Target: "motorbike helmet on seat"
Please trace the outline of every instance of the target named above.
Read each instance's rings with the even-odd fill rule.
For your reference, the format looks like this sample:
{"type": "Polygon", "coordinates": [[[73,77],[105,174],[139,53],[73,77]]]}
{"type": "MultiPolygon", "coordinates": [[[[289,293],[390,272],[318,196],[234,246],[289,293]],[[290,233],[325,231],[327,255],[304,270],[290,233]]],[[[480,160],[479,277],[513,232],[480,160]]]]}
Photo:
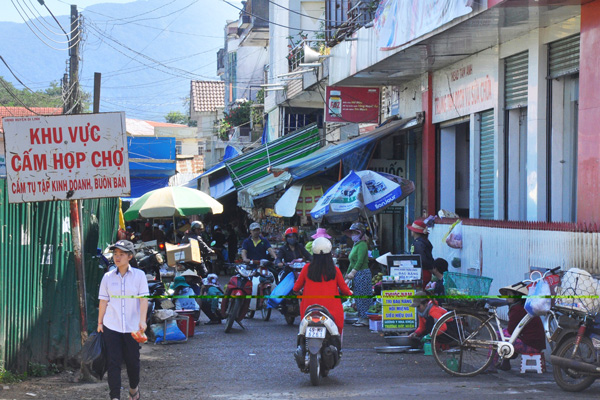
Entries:
{"type": "Polygon", "coordinates": [[[288,228],[287,228],[284,234],[285,238],[286,237],[293,234],[298,235],[298,229],[295,227],[290,227],[288,228]]]}

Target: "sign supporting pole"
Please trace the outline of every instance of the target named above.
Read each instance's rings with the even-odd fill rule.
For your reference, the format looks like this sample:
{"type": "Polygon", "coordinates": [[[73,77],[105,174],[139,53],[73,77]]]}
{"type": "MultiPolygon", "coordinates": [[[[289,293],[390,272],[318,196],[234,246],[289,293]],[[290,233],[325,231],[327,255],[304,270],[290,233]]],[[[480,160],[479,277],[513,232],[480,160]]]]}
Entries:
{"type": "Polygon", "coordinates": [[[87,318],[85,272],[83,264],[81,234],[81,225],[79,215],[79,204],[78,200],[70,200],[70,213],[71,229],[73,245],[74,258],[76,270],[78,295],[80,316],[81,341],[83,346],[87,338],[87,318]]]}
{"type": "MultiPolygon", "coordinates": [[[[76,273],[80,321],[80,330],[82,347],[87,338],[87,310],[86,297],[85,274],[82,251],[81,223],[79,209],[79,203],[77,199],[70,200],[70,212],[71,232],[76,273]]],[[[79,16],[76,4],[71,6],[71,39],[69,44],[70,50],[70,60],[69,69],[70,77],[69,82],[70,94],[68,103],[70,107],[67,112],[69,114],[77,114],[81,109],[79,91],[78,73],[79,65],[79,51],[80,31],[79,16]]]]}

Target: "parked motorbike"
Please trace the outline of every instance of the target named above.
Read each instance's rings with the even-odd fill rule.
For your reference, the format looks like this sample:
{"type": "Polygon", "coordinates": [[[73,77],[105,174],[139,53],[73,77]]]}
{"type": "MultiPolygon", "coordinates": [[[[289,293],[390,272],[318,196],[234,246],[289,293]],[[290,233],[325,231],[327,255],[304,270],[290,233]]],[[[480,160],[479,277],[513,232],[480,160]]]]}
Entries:
{"type": "Polygon", "coordinates": [[[154,280],[152,281],[148,281],[149,293],[148,305],[147,318],[147,324],[148,328],[154,321],[153,320],[154,311],[157,310],[162,309],[161,303],[163,299],[153,298],[156,296],[161,296],[165,295],[165,287],[162,281],[158,280],[154,280]]]}
{"type": "Polygon", "coordinates": [[[252,299],[250,300],[247,318],[252,319],[254,316],[256,311],[261,310],[263,321],[269,321],[272,309],[267,306],[267,298],[271,293],[274,280],[274,275],[267,267],[266,263],[262,263],[259,267],[254,270],[252,276],[252,299]]]}
{"type": "Polygon", "coordinates": [[[558,327],[553,336],[556,344],[551,355],[551,362],[553,366],[553,372],[555,381],[561,389],[571,392],[578,392],[584,390],[593,384],[596,379],[600,378],[600,317],[595,319],[589,315],[562,308],[559,310],[565,313],[558,318],[558,327]]]}
{"type": "MultiPolygon", "coordinates": [[[[293,285],[296,281],[305,263],[296,261],[290,263],[286,263],[283,269],[280,273],[280,284],[282,288],[285,287],[284,291],[276,294],[283,296],[288,296],[292,291],[293,285]]],[[[276,306],[280,313],[284,316],[285,320],[288,325],[293,325],[296,317],[300,316],[300,299],[296,298],[283,298],[276,306]]]]}
{"type": "Polygon", "coordinates": [[[242,321],[248,310],[250,299],[245,297],[252,294],[252,280],[253,269],[241,264],[236,267],[236,274],[231,277],[228,283],[224,298],[221,305],[221,313],[226,316],[225,333],[229,333],[232,328],[234,320],[244,329],[242,321]]]}
{"type": "Polygon", "coordinates": [[[136,254],[135,257],[137,261],[137,268],[141,269],[147,274],[154,275],[155,279],[160,280],[160,270],[164,263],[165,262],[163,256],[157,251],[151,248],[145,247],[141,247],[136,254]]]}
{"type": "Polygon", "coordinates": [[[341,338],[337,327],[333,318],[327,309],[320,305],[311,305],[306,309],[305,316],[300,323],[297,339],[297,347],[294,356],[298,366],[302,372],[310,374],[310,380],[313,386],[319,385],[321,377],[326,377],[331,369],[335,368],[339,364],[341,357],[341,338]]]}

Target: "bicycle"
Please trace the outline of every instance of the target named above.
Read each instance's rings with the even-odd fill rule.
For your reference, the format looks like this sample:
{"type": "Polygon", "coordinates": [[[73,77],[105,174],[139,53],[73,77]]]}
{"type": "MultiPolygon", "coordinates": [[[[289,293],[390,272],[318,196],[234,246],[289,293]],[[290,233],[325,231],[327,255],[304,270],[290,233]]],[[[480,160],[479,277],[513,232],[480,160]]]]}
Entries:
{"type": "MultiPolygon", "coordinates": [[[[455,376],[468,377],[477,375],[485,371],[492,363],[496,351],[501,359],[513,357],[515,351],[513,344],[523,329],[534,317],[527,313],[522,319],[509,338],[504,335],[501,323],[496,311],[497,308],[508,305],[508,300],[491,298],[483,301],[489,308],[467,308],[462,304],[456,307],[448,306],[450,310],[439,319],[432,330],[432,353],[437,364],[446,372],[455,376]],[[451,323],[456,326],[449,329],[451,323]]],[[[553,335],[552,325],[558,320],[553,312],[550,317],[546,319],[545,328],[547,339],[553,335]]],[[[533,280],[525,280],[511,286],[515,288],[520,288],[534,282],[533,280]]],[[[546,272],[540,279],[544,279],[550,274],[555,274],[561,267],[557,267],[546,272]]]]}

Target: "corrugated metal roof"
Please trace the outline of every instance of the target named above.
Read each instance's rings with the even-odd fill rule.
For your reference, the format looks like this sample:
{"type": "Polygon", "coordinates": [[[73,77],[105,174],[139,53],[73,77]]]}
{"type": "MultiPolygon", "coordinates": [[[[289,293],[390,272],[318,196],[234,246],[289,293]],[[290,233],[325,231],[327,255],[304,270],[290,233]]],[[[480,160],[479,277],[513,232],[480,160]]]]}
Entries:
{"type": "Polygon", "coordinates": [[[0,131],[3,131],[2,121],[1,117],[22,116],[45,115],[58,115],[63,114],[63,108],[43,107],[30,107],[29,109],[24,107],[10,107],[0,106],[0,131]]]}
{"type": "Polygon", "coordinates": [[[224,82],[220,81],[191,81],[191,102],[194,112],[212,112],[219,108],[224,108],[224,97],[225,89],[224,82]]]}

